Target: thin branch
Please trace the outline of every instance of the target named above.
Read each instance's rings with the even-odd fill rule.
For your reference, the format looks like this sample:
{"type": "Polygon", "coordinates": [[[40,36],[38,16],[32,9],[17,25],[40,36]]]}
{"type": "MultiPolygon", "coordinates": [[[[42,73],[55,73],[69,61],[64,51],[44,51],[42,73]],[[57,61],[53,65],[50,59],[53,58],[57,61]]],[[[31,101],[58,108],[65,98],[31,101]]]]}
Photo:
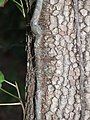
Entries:
{"type": "Polygon", "coordinates": [[[24,7],[22,0],[20,0],[21,5],[24,18],[26,17],[24,7]]]}
{"type": "Polygon", "coordinates": [[[23,113],[24,119],[25,117],[25,111],[23,103],[21,99],[20,91],[19,90],[17,82],[15,82],[15,85],[11,83],[6,80],[4,80],[5,82],[12,86],[16,88],[18,95],[18,97],[14,95],[11,93],[10,93],[2,88],[0,88],[0,90],[9,95],[13,97],[18,99],[20,102],[18,103],[6,103],[0,104],[0,106],[4,106],[8,105],[6,106],[13,105],[21,105],[22,107],[23,113]]]}
{"type": "Polygon", "coordinates": [[[4,80],[5,82],[12,86],[16,88],[16,86],[10,82],[6,80],[4,80]]]}
{"type": "Polygon", "coordinates": [[[1,103],[0,106],[12,106],[21,105],[21,103],[19,102],[17,103],[1,103]]]}
{"type": "Polygon", "coordinates": [[[15,0],[12,1],[18,5],[18,6],[22,8],[22,5],[20,4],[15,0]]]}
{"type": "Polygon", "coordinates": [[[9,95],[19,100],[21,99],[19,98],[11,93],[10,93],[2,88],[0,88],[0,90],[9,95]]]}
{"type": "Polygon", "coordinates": [[[18,98],[19,97],[22,108],[23,112],[23,118],[25,118],[25,109],[22,101],[21,98],[20,92],[18,86],[17,82],[15,82],[16,88],[18,94],[18,98]]]}

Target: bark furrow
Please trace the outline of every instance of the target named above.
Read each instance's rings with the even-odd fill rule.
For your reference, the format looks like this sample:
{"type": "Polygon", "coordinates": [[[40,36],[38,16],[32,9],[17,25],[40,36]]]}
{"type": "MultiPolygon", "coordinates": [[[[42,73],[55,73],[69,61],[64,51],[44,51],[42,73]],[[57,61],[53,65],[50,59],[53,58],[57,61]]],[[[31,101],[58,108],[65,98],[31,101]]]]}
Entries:
{"type": "MultiPolygon", "coordinates": [[[[33,30],[35,35],[36,35],[36,41],[34,45],[36,62],[36,75],[37,81],[36,96],[36,120],[90,120],[90,1],[88,0],[41,0],[37,6],[36,4],[36,7],[34,15],[31,22],[32,30],[33,30]]],[[[30,120],[32,120],[31,117],[30,120]]]]}

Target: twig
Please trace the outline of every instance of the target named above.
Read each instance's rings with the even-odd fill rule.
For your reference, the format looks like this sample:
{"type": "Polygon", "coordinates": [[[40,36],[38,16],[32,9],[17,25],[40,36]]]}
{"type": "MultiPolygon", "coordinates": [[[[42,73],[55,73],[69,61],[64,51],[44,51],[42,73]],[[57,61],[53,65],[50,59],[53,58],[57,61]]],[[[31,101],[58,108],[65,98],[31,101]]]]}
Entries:
{"type": "Polygon", "coordinates": [[[22,5],[20,4],[15,0],[12,1],[15,3],[20,7],[22,7],[22,5]]]}
{"type": "Polygon", "coordinates": [[[16,86],[10,82],[6,80],[4,80],[5,82],[12,86],[16,88],[16,86]]]}
{"type": "Polygon", "coordinates": [[[11,93],[10,93],[2,88],[0,88],[0,90],[9,95],[19,100],[21,99],[19,98],[11,93]]]}
{"type": "Polygon", "coordinates": [[[11,96],[18,99],[20,102],[16,103],[6,103],[0,104],[0,106],[4,106],[15,105],[21,105],[22,106],[23,114],[24,119],[25,117],[25,111],[23,103],[21,99],[21,97],[20,93],[17,82],[15,82],[15,85],[11,83],[6,80],[4,80],[5,82],[12,86],[16,88],[18,95],[18,97],[14,95],[11,93],[10,93],[2,88],[0,88],[0,90],[1,90],[11,96]]]}
{"type": "Polygon", "coordinates": [[[18,86],[17,82],[15,82],[16,88],[18,94],[18,98],[19,97],[22,108],[23,112],[23,118],[25,118],[25,109],[22,101],[21,98],[20,92],[18,86]]]}
{"type": "Polygon", "coordinates": [[[19,102],[17,103],[1,103],[0,106],[12,106],[21,105],[21,103],[19,102]]]}
{"type": "Polygon", "coordinates": [[[24,7],[22,0],[20,0],[21,5],[24,18],[26,17],[24,7]]]}

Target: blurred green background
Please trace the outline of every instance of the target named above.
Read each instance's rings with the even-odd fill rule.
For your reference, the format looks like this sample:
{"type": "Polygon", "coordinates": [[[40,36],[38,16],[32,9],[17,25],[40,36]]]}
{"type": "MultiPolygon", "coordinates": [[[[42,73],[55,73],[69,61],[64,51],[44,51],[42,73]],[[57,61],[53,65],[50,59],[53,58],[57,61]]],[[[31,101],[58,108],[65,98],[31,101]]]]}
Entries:
{"type": "MultiPolygon", "coordinates": [[[[25,88],[25,84],[26,68],[26,53],[25,48],[26,44],[25,35],[25,20],[22,15],[22,14],[19,10],[15,5],[13,2],[10,1],[9,0],[3,8],[0,8],[0,70],[4,73],[5,77],[5,79],[13,83],[15,82],[13,81],[17,81],[17,82],[19,86],[20,90],[23,100],[24,101],[25,88]]],[[[0,120],[22,120],[22,111],[21,106],[0,106],[0,120]]],[[[11,97],[8,95],[0,91],[0,103],[18,102],[15,98],[11,97]]],[[[8,91],[16,95],[17,95],[17,93],[15,89],[5,83],[3,83],[3,88],[8,91]]]]}

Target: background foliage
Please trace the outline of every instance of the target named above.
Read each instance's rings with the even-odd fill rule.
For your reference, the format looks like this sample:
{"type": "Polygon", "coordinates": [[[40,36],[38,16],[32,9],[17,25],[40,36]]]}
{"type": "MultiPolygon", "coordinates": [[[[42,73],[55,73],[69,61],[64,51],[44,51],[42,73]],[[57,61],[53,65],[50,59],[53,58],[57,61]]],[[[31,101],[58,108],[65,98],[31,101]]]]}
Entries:
{"type": "MultiPolygon", "coordinates": [[[[1,8],[0,9],[0,69],[4,74],[6,79],[11,82],[17,81],[19,85],[20,89],[23,99],[24,101],[24,91],[25,81],[26,65],[26,59],[25,44],[26,46],[25,37],[25,21],[21,13],[15,5],[10,1],[6,4],[5,3],[5,7],[1,8]]],[[[7,107],[3,106],[5,107],[0,107],[0,120],[22,120],[22,116],[21,107],[15,107],[9,106],[7,107]]],[[[13,98],[0,91],[0,103],[5,102],[14,102],[17,101],[13,98]]],[[[3,88],[4,88],[9,91],[13,93],[14,94],[16,94],[16,90],[10,86],[6,84],[3,84],[3,88]]]]}

